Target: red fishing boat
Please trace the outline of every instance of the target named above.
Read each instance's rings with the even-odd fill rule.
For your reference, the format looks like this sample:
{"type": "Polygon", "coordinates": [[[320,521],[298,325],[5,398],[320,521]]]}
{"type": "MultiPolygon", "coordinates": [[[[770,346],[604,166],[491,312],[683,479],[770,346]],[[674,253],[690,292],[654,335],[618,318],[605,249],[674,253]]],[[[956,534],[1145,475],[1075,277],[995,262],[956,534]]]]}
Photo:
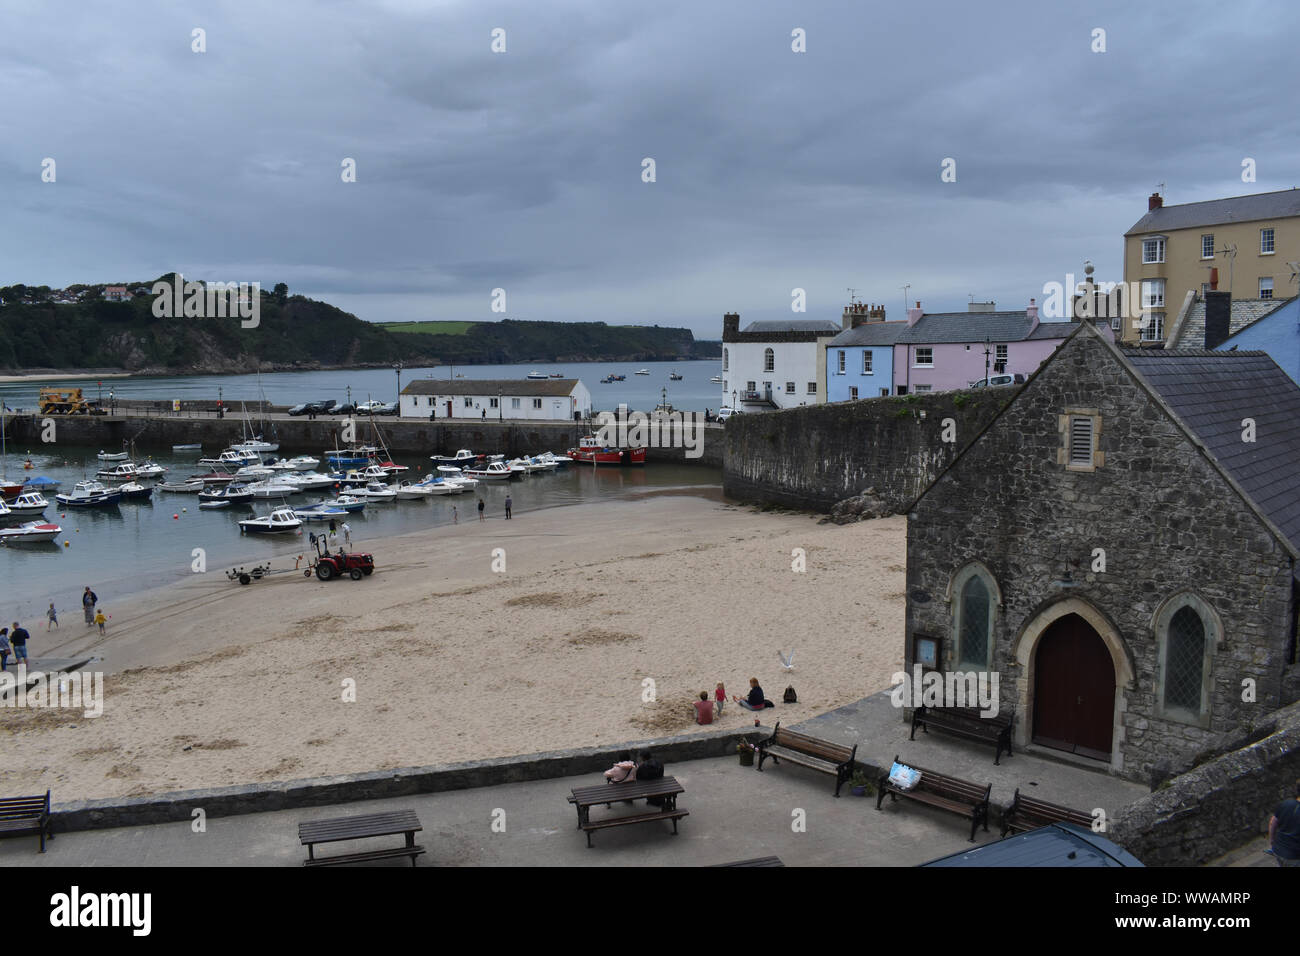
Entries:
{"type": "Polygon", "coordinates": [[[606,446],[593,436],[588,436],[581,439],[578,447],[569,449],[566,455],[573,460],[582,463],[593,463],[597,465],[620,465],[625,454],[620,449],[606,446]]]}

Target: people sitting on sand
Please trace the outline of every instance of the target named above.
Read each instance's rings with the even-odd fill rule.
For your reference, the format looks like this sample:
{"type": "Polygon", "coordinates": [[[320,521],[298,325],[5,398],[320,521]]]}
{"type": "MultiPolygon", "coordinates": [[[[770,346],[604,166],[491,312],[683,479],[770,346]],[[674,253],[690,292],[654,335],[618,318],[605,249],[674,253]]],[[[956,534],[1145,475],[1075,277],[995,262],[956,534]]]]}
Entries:
{"type": "MultiPolygon", "coordinates": [[[[652,780],[661,779],[664,775],[664,768],[661,762],[654,758],[649,750],[640,752],[640,760],[636,769],[637,780],[642,782],[652,780]]],[[[655,806],[663,806],[663,797],[646,797],[647,804],[655,806]]]]}
{"type": "Polygon", "coordinates": [[[747,698],[735,697],[733,698],[744,710],[757,711],[767,708],[774,708],[775,704],[766,698],[757,678],[752,676],[749,682],[751,688],[747,698]]]}
{"type": "Polygon", "coordinates": [[[692,703],[695,713],[696,724],[704,725],[713,723],[714,709],[713,702],[709,700],[708,691],[701,691],[699,695],[699,700],[692,703]]]}
{"type": "Polygon", "coordinates": [[[635,782],[636,778],[637,766],[630,752],[624,751],[618,755],[617,762],[609,769],[604,772],[607,782],[614,784],[620,783],[635,782]]]}

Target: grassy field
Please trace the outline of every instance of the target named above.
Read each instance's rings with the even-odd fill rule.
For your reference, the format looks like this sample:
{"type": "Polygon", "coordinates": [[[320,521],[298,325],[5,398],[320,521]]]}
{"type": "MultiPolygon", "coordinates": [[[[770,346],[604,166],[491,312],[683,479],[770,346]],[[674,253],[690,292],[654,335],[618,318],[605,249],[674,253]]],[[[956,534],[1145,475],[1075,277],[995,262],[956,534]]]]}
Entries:
{"type": "Polygon", "coordinates": [[[423,321],[419,322],[406,322],[380,323],[380,326],[388,331],[398,333],[417,333],[441,335],[463,335],[473,326],[478,323],[464,321],[423,321]]]}

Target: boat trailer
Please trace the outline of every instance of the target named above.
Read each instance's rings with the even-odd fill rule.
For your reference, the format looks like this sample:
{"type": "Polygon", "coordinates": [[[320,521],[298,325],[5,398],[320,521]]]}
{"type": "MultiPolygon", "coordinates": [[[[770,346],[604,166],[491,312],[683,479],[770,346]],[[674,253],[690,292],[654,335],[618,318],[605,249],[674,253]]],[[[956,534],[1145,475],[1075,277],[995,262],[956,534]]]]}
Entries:
{"type": "MultiPolygon", "coordinates": [[[[254,581],[273,574],[296,573],[300,570],[303,556],[296,557],[293,569],[288,568],[273,570],[269,562],[249,568],[240,567],[226,571],[226,577],[231,581],[237,581],[242,585],[247,585],[254,581]]],[[[307,574],[309,577],[312,571],[308,569],[307,574]]]]}

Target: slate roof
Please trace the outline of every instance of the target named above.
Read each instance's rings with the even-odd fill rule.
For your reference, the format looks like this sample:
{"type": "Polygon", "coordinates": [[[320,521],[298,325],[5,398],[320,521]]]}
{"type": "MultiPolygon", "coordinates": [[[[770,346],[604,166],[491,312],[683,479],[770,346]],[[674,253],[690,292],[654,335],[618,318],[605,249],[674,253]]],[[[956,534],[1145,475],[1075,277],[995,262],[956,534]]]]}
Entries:
{"type": "Polygon", "coordinates": [[[417,379],[402,389],[402,395],[490,395],[499,393],[506,396],[569,396],[579,382],[579,379],[553,379],[539,380],[517,379],[494,380],[458,379],[451,381],[432,379],[417,379]]]}
{"type": "Polygon", "coordinates": [[[1073,824],[1053,824],[1000,840],[996,842],[936,859],[921,865],[929,867],[1143,867],[1141,861],[1111,841],[1073,824]]]}
{"type": "MultiPolygon", "coordinates": [[[[1181,327],[1176,332],[1176,337],[1166,346],[1171,349],[1198,349],[1204,347],[1205,319],[1205,302],[1199,296],[1189,309],[1181,327]]],[[[1234,334],[1249,325],[1279,308],[1290,300],[1234,299],[1230,305],[1230,316],[1229,335],[1234,334]]]]}
{"type": "Polygon", "coordinates": [[[865,323],[855,328],[843,331],[828,343],[828,347],[873,346],[890,346],[897,342],[900,335],[908,330],[906,322],[899,321],[865,323]]]}
{"type": "Polygon", "coordinates": [[[1033,321],[1022,311],[940,313],[926,314],[910,329],[904,330],[896,340],[900,344],[982,343],[987,339],[995,343],[1066,337],[1078,327],[1076,322],[1043,322],[1031,333],[1033,321]]]}
{"type": "Polygon", "coordinates": [[[752,322],[740,331],[744,333],[798,332],[835,332],[841,329],[840,323],[827,320],[808,319],[804,320],[759,320],[752,322]]]}
{"type": "Polygon", "coordinates": [[[1263,351],[1222,352],[1201,350],[1121,350],[1124,357],[1204,445],[1226,473],[1230,475],[1295,548],[1300,551],[1300,387],[1263,351]],[[1242,441],[1243,421],[1246,417],[1255,421],[1256,441],[1242,441]]]}
{"type": "Polygon", "coordinates": [[[1300,188],[1280,191],[1168,206],[1151,210],[1128,230],[1124,235],[1155,233],[1197,227],[1300,216],[1300,188]]]}

